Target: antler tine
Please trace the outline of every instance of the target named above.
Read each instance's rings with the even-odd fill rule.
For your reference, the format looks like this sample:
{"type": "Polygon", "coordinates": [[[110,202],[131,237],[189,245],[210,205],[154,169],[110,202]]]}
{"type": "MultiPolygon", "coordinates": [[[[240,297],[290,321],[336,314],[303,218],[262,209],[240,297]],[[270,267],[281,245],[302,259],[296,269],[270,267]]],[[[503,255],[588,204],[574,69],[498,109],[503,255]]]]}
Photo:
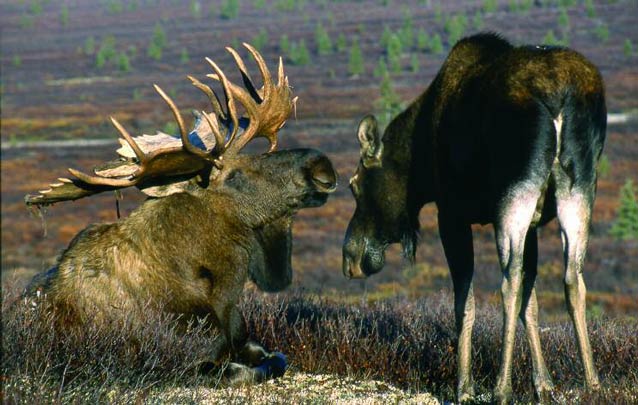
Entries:
{"type": "Polygon", "coordinates": [[[67,169],[72,175],[76,177],[80,180],[88,184],[95,185],[100,185],[116,187],[121,188],[129,187],[137,184],[138,180],[134,178],[133,179],[115,178],[102,177],[89,175],[72,168],[67,169]]]}
{"type": "Polygon", "coordinates": [[[137,143],[136,143],[128,132],[114,117],[110,117],[111,122],[114,126],[120,133],[132,149],[134,152],[140,164],[144,164],[147,159],[146,155],[141,149],[137,143]]]}
{"type": "Polygon", "coordinates": [[[204,159],[209,159],[209,154],[191,144],[188,138],[188,133],[185,126],[183,119],[176,106],[172,100],[158,85],[154,84],[155,89],[168,105],[172,112],[178,125],[180,132],[181,139],[183,148],[188,152],[192,154],[200,157],[204,159]]]}
{"type": "Polygon", "coordinates": [[[279,59],[278,70],[278,86],[280,87],[283,85],[287,85],[287,80],[284,73],[283,59],[280,55],[279,59]]]}
{"type": "Polygon", "coordinates": [[[226,47],[226,49],[233,57],[241,73],[243,82],[250,94],[257,103],[262,103],[262,98],[259,94],[245,65],[242,58],[240,56],[234,49],[230,47],[226,47]]]}
{"type": "Polygon", "coordinates": [[[263,58],[259,52],[253,47],[247,43],[243,43],[243,46],[250,52],[258,66],[263,78],[263,87],[264,91],[263,98],[265,100],[269,99],[272,91],[273,86],[271,75],[269,70],[263,58]]]}
{"type": "Polygon", "coordinates": [[[234,96],[240,97],[240,101],[245,107],[249,97],[247,93],[242,89],[229,82],[222,70],[217,65],[214,61],[207,57],[206,60],[211,66],[216,73],[216,75],[209,75],[209,76],[221,82],[226,97],[229,116],[231,120],[233,128],[232,129],[231,134],[226,142],[224,149],[225,150],[233,143],[239,127],[239,124],[237,116],[237,111],[234,100],[234,96]]]}
{"type": "Polygon", "coordinates": [[[222,109],[221,104],[217,95],[210,87],[204,84],[197,79],[192,76],[188,75],[188,79],[191,80],[192,84],[206,94],[211,103],[211,104],[216,115],[225,121],[227,119],[226,114],[222,109]]]}
{"type": "Polygon", "coordinates": [[[212,113],[214,120],[204,111],[200,111],[207,122],[215,138],[216,142],[213,151],[212,151],[214,155],[221,155],[223,152],[225,147],[224,138],[220,131],[216,116],[212,113]]]}

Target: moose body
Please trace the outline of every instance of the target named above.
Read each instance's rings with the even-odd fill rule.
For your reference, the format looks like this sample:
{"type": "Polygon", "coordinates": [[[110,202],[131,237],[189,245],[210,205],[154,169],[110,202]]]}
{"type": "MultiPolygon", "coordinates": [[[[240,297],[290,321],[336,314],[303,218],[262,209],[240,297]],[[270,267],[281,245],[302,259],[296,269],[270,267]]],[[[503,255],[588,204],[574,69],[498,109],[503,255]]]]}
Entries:
{"type": "Polygon", "coordinates": [[[502,403],[510,400],[512,355],[517,317],[521,319],[526,330],[532,354],[534,383],[537,395],[542,398],[553,387],[542,356],[537,323],[537,303],[534,285],[537,272],[537,228],[558,216],[566,268],[564,281],[567,306],[574,323],[587,386],[596,389],[599,385],[585,324],[585,289],[582,272],[596,187],[596,167],[603,148],[606,125],[606,113],[603,82],[597,69],[581,55],[566,48],[538,46],[515,47],[495,34],[479,34],[459,41],[426,91],[404,111],[392,120],[381,140],[374,117],[368,116],[359,124],[358,135],[361,145],[361,160],[350,185],[358,204],[346,234],[343,250],[343,272],[348,277],[364,277],[382,270],[385,249],[389,244],[401,242],[409,259],[414,260],[418,227],[418,213],[425,203],[436,202],[440,235],[453,282],[458,343],[457,348],[458,400],[470,400],[474,394],[471,376],[471,337],[474,318],[472,224],[493,224],[503,278],[501,287],[504,319],[501,364],[494,392],[495,400],[502,403]]]}
{"type": "Polygon", "coordinates": [[[258,381],[285,371],[285,360],[249,340],[238,303],[246,281],[250,278],[264,291],[279,291],[290,284],[292,275],[291,260],[293,215],[300,209],[321,206],[336,188],[337,175],[328,157],[312,149],[274,151],[277,133],[295,105],[280,60],[278,85],[273,83],[264,61],[255,49],[246,45],[258,64],[264,81],[263,87],[257,91],[246,71],[244,63],[234,50],[229,49],[243,74],[247,91],[229,82],[214,62],[209,61],[225,90],[226,112],[211,88],[192,78],[193,83],[207,94],[215,111],[212,115],[202,112],[190,135],[185,129],[181,115],[168,96],[156,88],[171,108],[180,128],[181,139],[162,134],[153,139],[149,148],[146,137],[132,138],[118,122],[112,120],[130,149],[117,151],[124,157],[94,169],[95,176],[69,169],[78,179],[60,179],[38,195],[27,196],[27,204],[40,205],[80,198],[103,191],[135,185],[152,196],[126,218],[113,223],[91,225],[77,235],[60,257],[57,266],[33,281],[30,291],[40,289],[59,314],[63,324],[81,325],[86,322],[103,322],[125,317],[144,322],[145,311],[149,308],[169,313],[186,322],[202,320],[216,336],[201,369],[219,366],[229,357],[232,361],[226,371],[227,382],[232,384],[258,381]],[[256,155],[238,154],[239,150],[255,136],[266,136],[271,142],[271,151],[256,155]],[[248,114],[240,134],[235,99],[241,102],[248,114]],[[192,134],[214,146],[210,150],[200,149],[189,142],[192,134]]]}

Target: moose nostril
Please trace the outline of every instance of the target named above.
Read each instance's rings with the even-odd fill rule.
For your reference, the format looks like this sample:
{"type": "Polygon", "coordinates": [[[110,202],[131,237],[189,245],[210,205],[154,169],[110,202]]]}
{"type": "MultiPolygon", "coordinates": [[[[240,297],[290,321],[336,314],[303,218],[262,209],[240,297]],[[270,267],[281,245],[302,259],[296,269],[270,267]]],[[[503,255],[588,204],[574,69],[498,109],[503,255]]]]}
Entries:
{"type": "Polygon", "coordinates": [[[334,191],[336,189],[337,179],[337,175],[330,162],[327,158],[318,160],[311,169],[312,182],[321,189],[321,191],[330,192],[334,191]]]}

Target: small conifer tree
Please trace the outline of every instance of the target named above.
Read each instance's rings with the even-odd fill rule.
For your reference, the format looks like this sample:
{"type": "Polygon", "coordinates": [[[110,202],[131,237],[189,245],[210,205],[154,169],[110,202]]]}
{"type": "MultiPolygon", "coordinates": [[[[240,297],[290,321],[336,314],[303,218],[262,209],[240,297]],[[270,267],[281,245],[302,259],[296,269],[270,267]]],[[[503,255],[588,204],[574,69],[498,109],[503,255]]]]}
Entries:
{"type": "Polygon", "coordinates": [[[620,205],[617,212],[617,217],[610,231],[610,234],[617,239],[638,239],[638,202],[636,198],[637,191],[632,180],[628,178],[620,191],[620,205]]]}
{"type": "Polygon", "coordinates": [[[627,57],[631,57],[633,54],[633,45],[631,40],[629,39],[625,39],[623,46],[623,51],[625,56],[627,57]]]}
{"type": "Polygon", "coordinates": [[[358,75],[364,72],[365,69],[364,66],[363,56],[360,48],[358,38],[354,37],[350,50],[349,57],[349,73],[352,75],[358,75]]]}
{"type": "Polygon", "coordinates": [[[318,23],[315,32],[315,39],[317,46],[317,51],[319,55],[327,55],[332,53],[333,47],[332,41],[328,33],[325,29],[321,23],[318,23]]]}

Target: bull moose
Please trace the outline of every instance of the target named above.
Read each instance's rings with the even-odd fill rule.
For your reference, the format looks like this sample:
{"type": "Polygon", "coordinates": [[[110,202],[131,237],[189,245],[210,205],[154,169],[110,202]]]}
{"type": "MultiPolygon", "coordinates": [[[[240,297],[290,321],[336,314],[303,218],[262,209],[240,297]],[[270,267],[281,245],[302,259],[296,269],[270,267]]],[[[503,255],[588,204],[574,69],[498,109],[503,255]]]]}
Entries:
{"type": "Polygon", "coordinates": [[[343,273],[350,278],[362,278],[380,271],[384,265],[386,246],[401,242],[405,255],[414,262],[419,225],[418,216],[422,205],[434,201],[438,209],[439,232],[452,278],[457,335],[457,395],[459,401],[471,400],[475,394],[471,374],[471,337],[475,314],[472,281],[474,269],[471,224],[493,224],[502,277],[503,325],[501,360],[493,400],[503,403],[511,400],[511,367],[517,317],[523,322],[531,352],[535,393],[539,398],[546,397],[553,387],[541,350],[537,317],[538,309],[534,284],[537,273],[537,228],[557,217],[563,246],[565,267],[564,285],[567,308],[573,322],[587,388],[598,389],[599,381],[593,361],[585,317],[585,286],[582,273],[596,188],[596,167],[605,142],[606,112],[603,82],[597,68],[577,52],[563,47],[537,46],[514,46],[497,34],[483,33],[462,39],[453,48],[430,85],[413,103],[391,121],[381,139],[375,117],[367,116],[359,123],[360,161],[350,183],[356,202],[356,208],[348,227],[343,246],[343,273]]]}
{"type": "Polygon", "coordinates": [[[248,340],[244,319],[238,308],[238,301],[248,277],[264,291],[279,291],[291,283],[291,231],[293,216],[298,209],[321,206],[336,188],[337,175],[329,159],[318,151],[307,149],[276,151],[277,133],[293,110],[295,102],[280,58],[276,85],[261,55],[250,45],[244,44],[255,60],[263,79],[263,87],[258,89],[253,82],[242,59],[234,49],[228,47],[241,73],[245,88],[230,82],[216,63],[206,58],[215,73],[208,75],[222,84],[226,103],[221,103],[214,90],[193,77],[188,78],[209,97],[214,112],[200,112],[193,131],[187,132],[183,118],[174,103],[159,87],[155,87],[172,111],[180,131],[179,138],[163,134],[133,138],[113,117],[112,122],[122,136],[119,159],[96,167],[91,175],[69,168],[75,179],[61,178],[48,189],[26,197],[27,204],[38,206],[80,198],[100,192],[136,186],[151,197],[127,217],[112,223],[90,225],[76,236],[51,270],[34,280],[29,291],[40,289],[68,323],[79,324],[139,314],[140,322],[148,305],[187,320],[202,319],[220,334],[212,344],[206,368],[231,359],[225,375],[229,384],[246,383],[283,373],[286,359],[248,340]],[[270,141],[270,152],[256,155],[238,153],[251,139],[260,135],[270,141]],[[243,106],[246,116],[239,117],[237,101],[243,106]]]}

